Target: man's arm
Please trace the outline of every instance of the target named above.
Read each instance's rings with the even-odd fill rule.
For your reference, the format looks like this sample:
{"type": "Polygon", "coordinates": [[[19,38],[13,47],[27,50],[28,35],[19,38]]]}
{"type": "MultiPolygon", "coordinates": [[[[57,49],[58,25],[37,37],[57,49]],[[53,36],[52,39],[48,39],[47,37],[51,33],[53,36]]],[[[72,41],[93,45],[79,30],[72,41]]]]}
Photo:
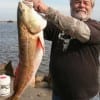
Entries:
{"type": "Polygon", "coordinates": [[[41,13],[44,13],[46,16],[47,20],[51,21],[51,22],[57,26],[60,30],[65,32],[65,33],[69,35],[73,38],[80,40],[82,42],[87,42],[90,38],[90,30],[88,26],[83,22],[72,17],[66,16],[65,16],[61,14],[57,11],[53,9],[52,8],[47,6],[43,1],[44,0],[31,0],[33,3],[35,10],[41,13]]]}
{"type": "Polygon", "coordinates": [[[56,25],[59,29],[70,35],[72,38],[75,38],[81,41],[81,42],[85,42],[89,40],[90,38],[90,30],[88,26],[86,25],[88,24],[86,24],[82,21],[76,19],[70,16],[65,16],[61,14],[57,11],[49,7],[48,11],[46,13],[46,18],[56,25]]]}

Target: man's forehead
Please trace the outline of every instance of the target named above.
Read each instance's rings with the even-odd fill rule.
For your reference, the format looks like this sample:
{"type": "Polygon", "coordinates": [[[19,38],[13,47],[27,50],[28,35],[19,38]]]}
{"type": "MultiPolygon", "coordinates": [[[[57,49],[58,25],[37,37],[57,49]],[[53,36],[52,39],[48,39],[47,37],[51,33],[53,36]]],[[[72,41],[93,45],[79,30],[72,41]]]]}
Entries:
{"type": "Polygon", "coordinates": [[[73,1],[84,1],[91,2],[93,0],[70,0],[73,1]]]}

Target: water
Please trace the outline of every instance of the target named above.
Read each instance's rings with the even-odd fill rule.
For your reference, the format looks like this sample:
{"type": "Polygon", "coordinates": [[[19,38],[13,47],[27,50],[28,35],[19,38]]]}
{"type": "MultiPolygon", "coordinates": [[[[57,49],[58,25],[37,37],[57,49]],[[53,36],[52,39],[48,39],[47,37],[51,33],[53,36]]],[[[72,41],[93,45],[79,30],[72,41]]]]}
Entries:
{"type": "MultiPolygon", "coordinates": [[[[16,22],[12,23],[2,22],[0,22],[0,63],[7,63],[10,59],[12,62],[13,66],[17,66],[18,62],[18,37],[17,26],[16,22]]],[[[45,41],[45,48],[46,48],[44,56],[42,62],[38,71],[42,73],[48,73],[49,65],[50,50],[51,44],[49,41],[45,41]]]]}

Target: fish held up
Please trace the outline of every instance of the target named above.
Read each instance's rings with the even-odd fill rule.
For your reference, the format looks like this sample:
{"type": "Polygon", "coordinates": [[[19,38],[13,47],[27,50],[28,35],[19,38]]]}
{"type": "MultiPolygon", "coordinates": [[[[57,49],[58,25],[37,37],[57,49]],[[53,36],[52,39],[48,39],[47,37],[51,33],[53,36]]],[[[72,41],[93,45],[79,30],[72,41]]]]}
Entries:
{"type": "Polygon", "coordinates": [[[35,84],[35,76],[38,69],[42,60],[42,59],[44,52],[44,45],[43,30],[46,26],[47,22],[43,17],[36,12],[31,3],[30,5],[22,1],[18,3],[17,16],[18,35],[19,43],[19,62],[18,66],[16,70],[16,76],[14,82],[14,91],[11,97],[10,97],[6,100],[19,100],[21,96],[25,90],[28,86],[29,84],[33,83],[34,86],[35,84]]]}

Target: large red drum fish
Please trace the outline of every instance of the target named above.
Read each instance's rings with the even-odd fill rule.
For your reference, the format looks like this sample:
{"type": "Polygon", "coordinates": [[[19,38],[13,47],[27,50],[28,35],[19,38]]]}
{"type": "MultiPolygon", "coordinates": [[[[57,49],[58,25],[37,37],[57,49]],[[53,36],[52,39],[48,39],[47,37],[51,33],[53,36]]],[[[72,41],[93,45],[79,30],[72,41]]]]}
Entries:
{"type": "Polygon", "coordinates": [[[23,1],[18,3],[17,16],[18,35],[19,43],[19,63],[16,72],[16,76],[14,82],[14,92],[11,97],[10,97],[6,100],[19,100],[22,94],[29,84],[33,82],[33,86],[35,83],[35,76],[41,62],[43,56],[44,50],[44,43],[43,34],[43,30],[46,26],[47,23],[45,19],[35,11],[32,4],[31,3],[27,4],[25,3],[27,2],[23,1]]]}

